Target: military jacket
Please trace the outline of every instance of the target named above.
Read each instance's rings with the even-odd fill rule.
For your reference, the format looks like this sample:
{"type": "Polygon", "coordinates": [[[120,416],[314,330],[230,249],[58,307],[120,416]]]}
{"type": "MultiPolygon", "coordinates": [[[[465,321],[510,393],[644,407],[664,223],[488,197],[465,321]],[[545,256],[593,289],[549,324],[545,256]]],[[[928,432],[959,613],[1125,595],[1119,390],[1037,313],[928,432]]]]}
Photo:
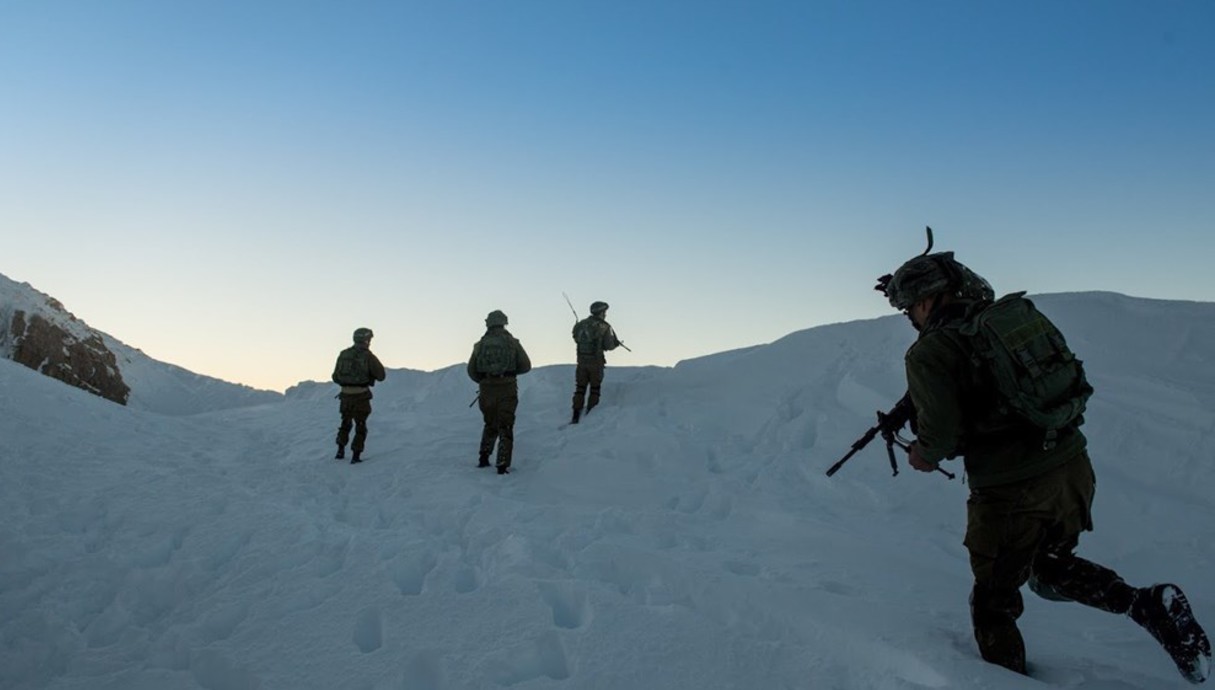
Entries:
{"type": "Polygon", "coordinates": [[[529,357],[520,342],[515,338],[503,326],[495,326],[488,329],[485,336],[475,344],[467,364],[467,373],[470,379],[479,384],[490,384],[515,383],[517,375],[525,374],[531,370],[532,366],[529,357]],[[500,376],[490,377],[480,372],[477,367],[477,362],[484,339],[491,335],[496,338],[504,335],[514,349],[515,366],[513,370],[500,376]]]}
{"type": "Polygon", "coordinates": [[[612,350],[618,347],[620,343],[611,325],[602,316],[592,315],[576,323],[572,330],[572,336],[577,343],[580,330],[587,328],[595,335],[594,352],[584,352],[580,350],[576,351],[577,361],[581,363],[604,363],[606,359],[603,352],[612,350]]]}
{"type": "Polygon", "coordinates": [[[906,354],[905,365],[909,393],[917,414],[916,425],[917,444],[922,459],[932,464],[962,455],[971,487],[978,488],[1011,483],[1043,474],[1068,462],[1086,448],[1086,440],[1079,428],[1065,431],[1053,445],[1044,443],[1042,431],[1008,412],[1002,412],[995,384],[990,380],[967,338],[950,326],[962,319],[969,304],[964,302],[944,306],[935,313],[906,354]]]}
{"type": "MultiPolygon", "coordinates": [[[[360,349],[366,351],[367,362],[370,379],[368,386],[360,386],[342,385],[340,389],[340,395],[344,397],[361,396],[370,399],[372,395],[370,388],[378,381],[383,382],[386,378],[386,370],[382,363],[370,350],[368,345],[361,343],[357,343],[347,349],[354,350],[360,349]]],[[[336,370],[333,376],[334,383],[338,382],[336,370]]]]}

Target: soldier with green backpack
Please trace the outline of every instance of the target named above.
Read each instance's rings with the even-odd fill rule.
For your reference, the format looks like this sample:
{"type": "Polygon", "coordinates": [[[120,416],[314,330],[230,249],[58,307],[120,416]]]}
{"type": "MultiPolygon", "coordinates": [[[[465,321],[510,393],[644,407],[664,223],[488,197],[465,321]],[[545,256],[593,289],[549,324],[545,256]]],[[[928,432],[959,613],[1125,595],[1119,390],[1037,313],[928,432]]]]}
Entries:
{"type": "Polygon", "coordinates": [[[1019,588],[1027,582],[1033,592],[1049,600],[1074,602],[1129,617],[1155,637],[1190,682],[1201,683],[1209,672],[1211,646],[1181,590],[1173,583],[1133,588],[1111,569],[1075,556],[1080,534],[1093,528],[1091,509],[1096,481],[1080,425],[1091,392],[1083,368],[1056,327],[1020,292],[995,300],[990,284],[947,253],[925,252],[879,280],[877,289],[910,318],[920,335],[904,356],[909,395],[916,412],[916,440],[909,448],[909,462],[914,469],[932,473],[943,460],[963,456],[970,489],[965,540],[974,579],[970,600],[973,633],[983,659],[1026,674],[1025,645],[1016,623],[1024,608],[1019,588]]]}
{"type": "Polygon", "coordinates": [[[508,474],[512,462],[513,430],[518,402],[517,376],[531,371],[531,362],[522,345],[505,328],[508,323],[507,315],[495,309],[487,315],[485,322],[487,329],[482,338],[475,344],[467,365],[468,376],[479,385],[478,400],[484,423],[479,450],[478,467],[489,467],[489,457],[497,444],[496,466],[498,475],[508,474]]]}
{"type": "Polygon", "coordinates": [[[571,423],[577,424],[582,416],[585,400],[585,408],[588,413],[599,403],[606,365],[605,351],[609,351],[623,345],[606,319],[606,313],[609,307],[606,302],[596,301],[590,305],[591,315],[575,324],[572,330],[572,335],[576,345],[576,384],[572,402],[572,416],[571,423]]]}
{"type": "Polygon", "coordinates": [[[351,464],[360,463],[368,431],[367,420],[371,413],[371,388],[376,382],[385,380],[387,374],[382,364],[370,350],[370,342],[374,334],[370,328],[357,328],[353,334],[353,345],[339,353],[331,379],[341,387],[339,394],[341,421],[336,439],[338,447],[335,459],[344,459],[346,446],[353,425],[355,434],[351,445],[352,453],[351,464]]]}

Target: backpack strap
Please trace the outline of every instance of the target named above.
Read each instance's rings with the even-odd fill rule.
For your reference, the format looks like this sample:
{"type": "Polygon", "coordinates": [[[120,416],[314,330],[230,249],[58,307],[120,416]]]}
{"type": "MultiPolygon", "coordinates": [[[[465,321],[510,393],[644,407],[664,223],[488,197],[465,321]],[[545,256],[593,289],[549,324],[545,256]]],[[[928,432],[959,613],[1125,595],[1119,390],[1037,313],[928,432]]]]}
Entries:
{"type": "Polygon", "coordinates": [[[1019,348],[1016,353],[1018,359],[1030,372],[1032,376],[1037,377],[1042,376],[1042,369],[1027,350],[1023,348],[1019,348]]]}

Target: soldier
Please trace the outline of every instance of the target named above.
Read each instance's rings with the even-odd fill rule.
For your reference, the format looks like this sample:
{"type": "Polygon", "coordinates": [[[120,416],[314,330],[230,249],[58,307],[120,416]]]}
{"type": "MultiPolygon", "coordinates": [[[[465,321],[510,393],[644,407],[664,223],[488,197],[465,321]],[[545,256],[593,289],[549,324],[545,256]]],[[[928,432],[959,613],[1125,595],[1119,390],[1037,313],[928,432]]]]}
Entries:
{"type": "Polygon", "coordinates": [[[353,425],[355,432],[351,447],[352,453],[351,464],[360,463],[368,430],[367,420],[371,413],[372,386],[386,378],[386,373],[382,364],[370,350],[370,342],[374,334],[370,328],[357,328],[353,334],[353,345],[339,353],[332,376],[332,381],[342,387],[339,393],[341,421],[336,440],[338,449],[334,459],[344,459],[346,445],[353,425]]]}
{"type": "Polygon", "coordinates": [[[467,365],[468,376],[479,385],[478,399],[484,422],[480,446],[478,467],[489,467],[488,459],[497,441],[496,467],[499,475],[508,474],[512,459],[513,441],[513,429],[518,401],[517,376],[531,371],[531,362],[522,345],[505,329],[509,319],[502,311],[494,310],[488,314],[485,320],[487,331],[475,345],[467,365]]]}
{"type": "Polygon", "coordinates": [[[1210,669],[1210,644],[1179,587],[1170,583],[1134,588],[1112,570],[1074,555],[1082,532],[1091,530],[1095,477],[1080,426],[1091,387],[1059,331],[1018,292],[994,302],[990,284],[953,258],[952,251],[918,256],[878,282],[892,306],[907,314],[920,335],[904,356],[909,394],[917,413],[916,440],[908,452],[911,467],[932,473],[941,461],[963,455],[970,489],[965,540],[974,580],[970,601],[973,632],[983,660],[1026,674],[1025,645],[1016,623],[1024,608],[1019,587],[1028,582],[1033,592],[1053,601],[1070,601],[1129,617],[1155,637],[1190,682],[1202,682],[1210,669]]]}
{"type": "Polygon", "coordinates": [[[609,305],[601,301],[596,301],[590,305],[591,315],[575,324],[571,333],[576,344],[576,383],[572,404],[573,409],[571,423],[579,423],[583,411],[585,398],[585,408],[587,413],[598,404],[606,363],[604,352],[623,345],[605,318],[609,305]],[[586,396],[589,385],[589,397],[586,396]]]}

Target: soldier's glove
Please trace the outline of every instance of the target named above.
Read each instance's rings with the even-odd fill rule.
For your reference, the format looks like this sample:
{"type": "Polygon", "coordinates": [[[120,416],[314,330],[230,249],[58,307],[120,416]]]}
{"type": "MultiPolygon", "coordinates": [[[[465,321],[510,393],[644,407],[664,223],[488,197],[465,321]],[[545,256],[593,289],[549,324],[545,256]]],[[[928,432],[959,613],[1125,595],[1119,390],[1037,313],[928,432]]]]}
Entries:
{"type": "Polygon", "coordinates": [[[923,472],[934,472],[938,469],[936,464],[924,461],[920,455],[919,450],[918,443],[912,443],[909,449],[909,465],[916,470],[923,472]]]}

